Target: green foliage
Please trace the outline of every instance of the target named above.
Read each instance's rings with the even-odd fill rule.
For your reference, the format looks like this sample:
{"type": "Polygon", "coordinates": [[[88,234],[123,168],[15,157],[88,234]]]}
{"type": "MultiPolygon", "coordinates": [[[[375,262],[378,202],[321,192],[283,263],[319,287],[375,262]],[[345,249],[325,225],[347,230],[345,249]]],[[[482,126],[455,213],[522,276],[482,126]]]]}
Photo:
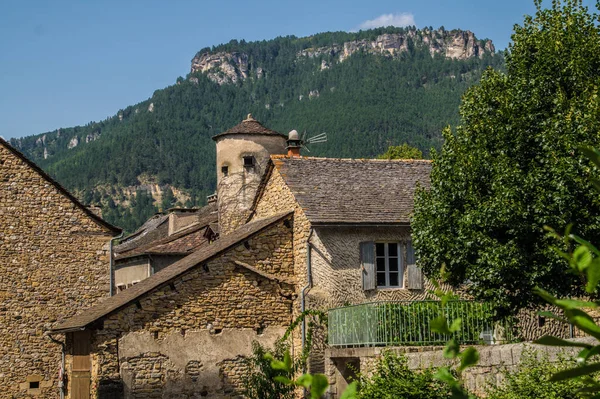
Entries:
{"type": "Polygon", "coordinates": [[[175,206],[176,202],[177,202],[176,198],[173,193],[172,189],[169,187],[163,192],[161,204],[161,209],[163,212],[174,206],[175,206]]]}
{"type": "Polygon", "coordinates": [[[595,14],[591,14],[578,0],[557,1],[548,9],[543,9],[538,1],[536,16],[526,17],[522,27],[516,25],[506,62],[506,74],[488,69],[479,84],[465,94],[460,110],[462,125],[453,130],[447,127],[443,133],[445,141],[441,153],[434,155],[430,191],[419,191],[415,203],[413,237],[418,259],[428,276],[437,276],[443,265],[450,274],[449,282],[456,285],[469,282],[468,288],[477,299],[496,303],[501,313],[514,313],[517,309],[541,302],[531,289],[537,285],[545,287],[552,293],[579,295],[584,290],[575,275],[565,272],[561,258],[549,248],[550,239],[542,234],[544,225],[564,226],[571,221],[577,234],[596,241],[600,239],[600,200],[591,190],[592,184],[587,180],[591,169],[580,151],[575,150],[580,144],[600,145],[600,111],[598,91],[600,84],[600,32],[595,14]]]}
{"type": "Polygon", "coordinates": [[[547,354],[539,354],[532,350],[523,352],[518,368],[512,371],[506,369],[501,373],[503,376],[503,384],[488,390],[487,395],[487,399],[526,399],[533,398],[556,399],[572,399],[578,397],[579,391],[586,386],[581,378],[576,378],[557,382],[551,381],[551,376],[560,371],[572,366],[574,359],[564,357],[560,357],[557,361],[550,362],[547,354]]]}
{"type": "Polygon", "coordinates": [[[377,156],[378,159],[423,159],[423,154],[421,150],[405,143],[398,146],[390,146],[385,153],[377,156]]]}
{"type": "MultiPolygon", "coordinates": [[[[250,78],[235,84],[218,85],[203,74],[197,73],[173,85],[157,91],[148,100],[125,108],[106,120],[45,133],[43,146],[40,139],[41,135],[12,140],[14,144],[69,189],[83,195],[99,192],[106,210],[108,198],[116,199],[107,187],[139,186],[139,175],[151,176],[160,185],[168,184],[191,195],[190,205],[201,205],[216,188],[215,163],[215,146],[211,137],[237,124],[250,112],[268,127],[286,133],[292,129],[313,134],[327,132],[329,141],[312,147],[310,155],[341,157],[373,157],[384,152],[391,143],[406,143],[427,153],[430,148],[441,148],[440,129],[447,124],[458,122],[458,106],[462,93],[477,80],[486,66],[502,66],[502,54],[466,60],[453,60],[438,56],[432,58],[427,48],[417,48],[396,58],[356,53],[341,63],[333,62],[330,55],[297,58],[297,53],[303,49],[363,38],[374,39],[378,34],[404,31],[400,28],[386,28],[353,33],[335,32],[316,35],[305,38],[281,37],[273,40],[256,42],[233,41],[212,50],[217,51],[240,51],[249,55],[250,78]],[[309,100],[307,93],[317,89],[321,96],[309,100]],[[68,144],[76,136],[80,145],[69,149],[68,144]],[[320,71],[321,61],[330,62],[331,68],[320,71]],[[264,71],[264,77],[258,78],[255,71],[260,66],[264,71]]],[[[115,213],[112,222],[122,225],[115,213]]]]}
{"type": "Polygon", "coordinates": [[[447,386],[434,378],[434,372],[430,369],[418,371],[409,370],[405,355],[398,355],[386,350],[382,355],[375,367],[372,377],[360,376],[358,387],[357,399],[384,399],[388,398],[419,399],[436,399],[451,398],[450,392],[447,386]]]}
{"type": "Polygon", "coordinates": [[[242,375],[241,381],[244,388],[243,395],[249,398],[278,399],[292,399],[295,397],[294,392],[294,388],[274,379],[277,377],[282,377],[291,378],[295,369],[291,367],[289,371],[271,368],[271,358],[266,355],[269,353],[278,358],[283,358],[290,348],[281,341],[277,340],[273,348],[266,348],[256,341],[252,342],[252,355],[245,360],[245,365],[247,369],[246,373],[242,375]]]}

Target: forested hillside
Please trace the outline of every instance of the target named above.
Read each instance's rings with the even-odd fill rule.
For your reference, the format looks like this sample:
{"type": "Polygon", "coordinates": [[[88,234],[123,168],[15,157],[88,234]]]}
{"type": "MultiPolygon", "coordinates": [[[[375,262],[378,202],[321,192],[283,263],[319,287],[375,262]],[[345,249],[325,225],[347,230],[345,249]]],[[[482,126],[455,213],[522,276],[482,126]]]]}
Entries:
{"type": "Polygon", "coordinates": [[[213,64],[206,62],[185,77],[179,77],[173,85],[156,91],[151,98],[118,111],[114,116],[102,121],[13,140],[13,144],[86,202],[102,205],[105,219],[130,231],[154,211],[180,203],[186,206],[201,205],[215,189],[215,150],[212,136],[238,123],[249,113],[267,126],[284,133],[293,129],[310,134],[327,133],[330,141],[312,147],[309,155],[339,157],[373,157],[384,152],[388,146],[406,143],[419,148],[427,155],[430,148],[440,148],[442,127],[458,122],[458,107],[462,93],[479,79],[485,67],[503,68],[503,55],[489,50],[489,44],[473,40],[460,31],[445,31],[387,28],[354,33],[325,33],[305,38],[283,37],[267,41],[249,43],[236,41],[199,52],[192,62],[201,63],[211,57],[213,64]],[[463,38],[480,53],[452,59],[432,45],[428,38],[435,34],[439,43],[463,38]],[[369,40],[379,40],[387,34],[401,35],[403,48],[372,53],[369,40]]]}

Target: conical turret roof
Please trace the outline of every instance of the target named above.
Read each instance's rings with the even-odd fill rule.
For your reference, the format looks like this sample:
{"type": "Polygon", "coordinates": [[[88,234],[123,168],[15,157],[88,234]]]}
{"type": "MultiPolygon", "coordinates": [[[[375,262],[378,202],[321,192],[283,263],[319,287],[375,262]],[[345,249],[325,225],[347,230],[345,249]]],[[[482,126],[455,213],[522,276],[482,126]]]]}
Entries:
{"type": "Polygon", "coordinates": [[[271,135],[276,136],[280,136],[287,139],[288,137],[276,131],[269,129],[264,126],[259,122],[253,118],[251,114],[248,114],[247,118],[237,125],[231,128],[226,131],[213,136],[213,139],[226,135],[237,134],[271,135]]]}

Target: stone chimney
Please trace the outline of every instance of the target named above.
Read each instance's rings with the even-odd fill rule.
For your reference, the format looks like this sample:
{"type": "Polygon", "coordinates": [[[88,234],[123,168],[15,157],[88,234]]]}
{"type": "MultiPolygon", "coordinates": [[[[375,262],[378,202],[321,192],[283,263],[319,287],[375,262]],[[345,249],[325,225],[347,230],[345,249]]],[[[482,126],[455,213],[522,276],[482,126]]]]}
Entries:
{"type": "Polygon", "coordinates": [[[302,140],[300,140],[298,132],[295,130],[289,131],[288,137],[286,149],[287,149],[288,153],[287,152],[288,157],[301,157],[300,150],[302,146],[302,140]]]}

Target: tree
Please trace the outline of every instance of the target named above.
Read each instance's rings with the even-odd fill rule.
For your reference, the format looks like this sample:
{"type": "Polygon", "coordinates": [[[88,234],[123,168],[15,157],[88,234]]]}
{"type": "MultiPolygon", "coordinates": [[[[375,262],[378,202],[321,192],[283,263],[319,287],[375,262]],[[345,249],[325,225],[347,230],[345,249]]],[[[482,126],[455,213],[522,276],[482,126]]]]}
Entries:
{"type": "Polygon", "coordinates": [[[161,205],[161,209],[163,212],[171,208],[176,204],[177,200],[177,198],[175,197],[171,187],[167,187],[164,191],[162,197],[161,205]]]}
{"type": "Polygon", "coordinates": [[[423,159],[423,154],[421,150],[417,148],[411,146],[406,143],[398,146],[389,146],[388,150],[376,158],[380,159],[423,159]]]}
{"type": "Polygon", "coordinates": [[[598,91],[600,84],[600,31],[597,25],[597,15],[589,13],[579,0],[553,1],[551,9],[541,9],[541,0],[535,0],[537,11],[534,17],[527,16],[522,26],[516,26],[506,60],[506,73],[487,70],[480,83],[469,90],[463,98],[460,110],[462,125],[442,131],[445,141],[440,154],[434,154],[430,191],[419,191],[416,198],[413,231],[414,243],[420,263],[428,276],[440,276],[443,269],[448,272],[448,281],[457,285],[468,281],[468,290],[480,300],[488,300],[497,305],[501,314],[536,304],[540,300],[531,290],[536,286],[546,287],[552,293],[578,295],[582,293],[582,283],[573,275],[565,272],[559,256],[550,247],[550,240],[543,232],[544,225],[563,226],[573,222],[573,231],[594,241],[600,241],[600,201],[591,191],[589,163],[576,148],[583,144],[597,147],[600,143],[600,109],[598,91]]]}

